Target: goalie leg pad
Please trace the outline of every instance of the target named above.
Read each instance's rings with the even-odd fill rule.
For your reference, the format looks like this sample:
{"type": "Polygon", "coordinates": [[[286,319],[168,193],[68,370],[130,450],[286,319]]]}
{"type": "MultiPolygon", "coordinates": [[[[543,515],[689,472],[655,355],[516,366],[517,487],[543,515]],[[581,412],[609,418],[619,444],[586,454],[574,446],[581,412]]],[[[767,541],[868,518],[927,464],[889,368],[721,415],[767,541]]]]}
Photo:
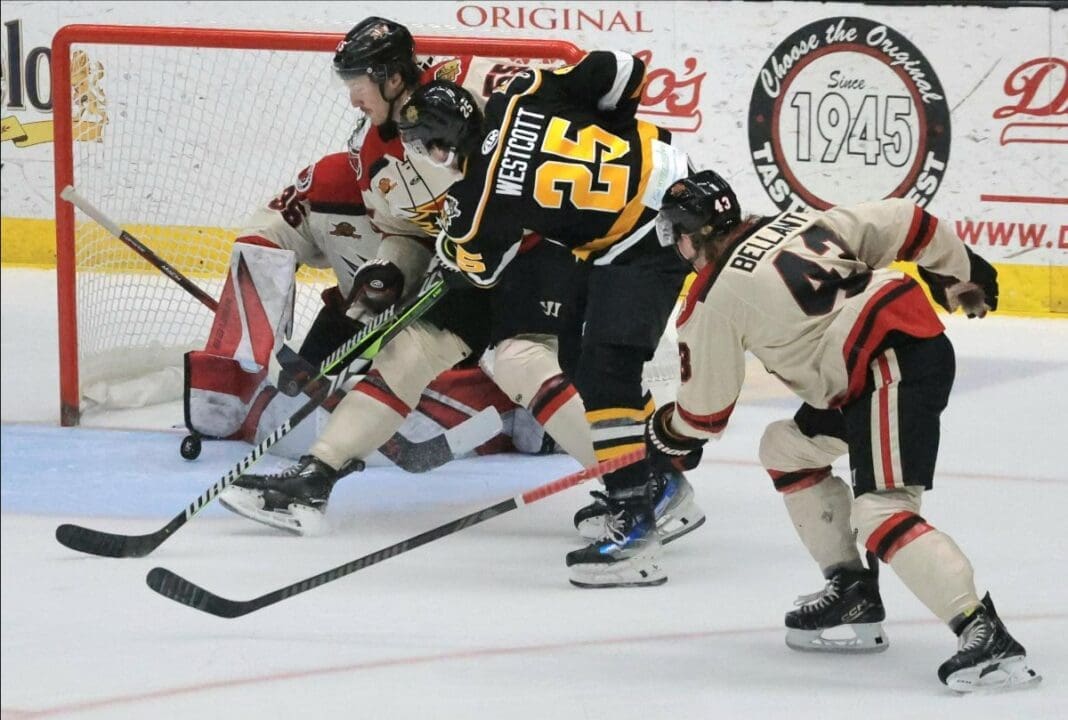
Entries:
{"type": "Polygon", "coordinates": [[[294,275],[295,255],[292,251],[243,243],[235,243],[228,275],[205,350],[216,355],[233,357],[246,368],[262,368],[268,366],[271,353],[280,346],[284,335],[288,335],[291,326],[295,285],[294,275]]]}
{"type": "Polygon", "coordinates": [[[185,377],[184,400],[185,422],[189,430],[208,437],[227,438],[239,433],[253,403],[253,398],[266,387],[267,368],[248,373],[235,358],[218,356],[202,351],[191,351],[185,355],[185,377]]]}

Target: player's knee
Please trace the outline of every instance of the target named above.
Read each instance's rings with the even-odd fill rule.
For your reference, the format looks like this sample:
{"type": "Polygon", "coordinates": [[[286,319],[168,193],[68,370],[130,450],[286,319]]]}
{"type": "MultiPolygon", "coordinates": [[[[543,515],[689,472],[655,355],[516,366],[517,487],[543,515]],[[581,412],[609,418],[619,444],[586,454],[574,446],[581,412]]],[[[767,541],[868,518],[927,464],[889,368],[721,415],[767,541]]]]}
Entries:
{"type": "Polygon", "coordinates": [[[466,344],[452,333],[423,323],[416,323],[401,331],[391,342],[386,345],[375,359],[373,366],[399,399],[410,407],[415,407],[422,392],[435,377],[466,357],[470,351],[466,344]]]}
{"type": "Polygon", "coordinates": [[[766,428],[759,443],[758,457],[763,467],[767,470],[793,470],[796,463],[787,449],[800,434],[796,423],[791,419],[772,422],[766,428]]]}
{"type": "Polygon", "coordinates": [[[818,471],[825,475],[831,464],[848,451],[848,446],[842,440],[830,435],[816,434],[810,435],[800,426],[795,418],[776,421],[768,425],[761,439],[759,449],[759,457],[762,464],[779,486],[779,477],[787,474],[810,473],[818,471]]]}
{"type": "Polygon", "coordinates": [[[900,539],[910,527],[923,522],[919,514],[923,489],[917,485],[898,489],[865,493],[854,499],[851,515],[851,522],[859,543],[882,557],[885,553],[878,553],[879,547],[886,541],[890,543],[900,539]]]}
{"type": "Polygon", "coordinates": [[[555,348],[544,340],[527,337],[508,338],[498,344],[494,353],[493,370],[493,377],[498,386],[507,394],[512,401],[522,406],[528,406],[546,380],[562,375],[557,359],[555,348]]]}

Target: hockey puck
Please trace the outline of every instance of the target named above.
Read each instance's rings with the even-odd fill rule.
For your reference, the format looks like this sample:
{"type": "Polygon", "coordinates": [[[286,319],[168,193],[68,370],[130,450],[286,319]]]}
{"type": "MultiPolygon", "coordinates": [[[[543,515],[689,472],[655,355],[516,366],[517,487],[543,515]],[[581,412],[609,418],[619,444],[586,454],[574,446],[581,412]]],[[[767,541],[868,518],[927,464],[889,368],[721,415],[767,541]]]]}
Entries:
{"type": "Polygon", "coordinates": [[[202,449],[202,442],[200,437],[194,433],[183,438],[180,447],[180,453],[182,457],[187,460],[195,460],[200,456],[202,449]]]}

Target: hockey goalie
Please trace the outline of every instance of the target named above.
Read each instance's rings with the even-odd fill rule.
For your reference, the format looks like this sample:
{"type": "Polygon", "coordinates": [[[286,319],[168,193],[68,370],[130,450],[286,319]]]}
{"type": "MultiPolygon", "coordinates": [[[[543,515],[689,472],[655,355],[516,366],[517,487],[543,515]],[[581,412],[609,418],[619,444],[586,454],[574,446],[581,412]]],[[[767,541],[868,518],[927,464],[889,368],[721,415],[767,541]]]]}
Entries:
{"type": "MultiPolygon", "coordinates": [[[[432,253],[425,245],[409,235],[385,233],[370,218],[356,177],[360,158],[358,146],[351,151],[327,155],[298,174],[295,181],[253,214],[235,241],[229,271],[205,349],[186,354],[184,406],[186,426],[198,436],[259,442],[307,402],[308,396],[298,390],[301,382],[317,375],[320,364],[334,350],[361,330],[366,320],[417,290],[432,253]],[[322,306],[296,354],[283,345],[291,333],[296,269],[301,265],[333,269],[338,284],[322,292],[322,306]],[[269,380],[271,356],[278,356],[282,368],[276,384],[269,380]]],[[[399,461],[409,442],[420,442],[445,433],[457,454],[517,451],[532,453],[552,451],[554,444],[527,411],[514,405],[476,363],[446,372],[432,383],[387,449],[386,456],[399,461]]],[[[271,448],[273,453],[298,458],[314,440],[331,407],[322,407],[271,448]]],[[[401,467],[424,469],[428,463],[409,456],[401,467]]],[[[360,127],[351,142],[360,142],[360,127]]]]}

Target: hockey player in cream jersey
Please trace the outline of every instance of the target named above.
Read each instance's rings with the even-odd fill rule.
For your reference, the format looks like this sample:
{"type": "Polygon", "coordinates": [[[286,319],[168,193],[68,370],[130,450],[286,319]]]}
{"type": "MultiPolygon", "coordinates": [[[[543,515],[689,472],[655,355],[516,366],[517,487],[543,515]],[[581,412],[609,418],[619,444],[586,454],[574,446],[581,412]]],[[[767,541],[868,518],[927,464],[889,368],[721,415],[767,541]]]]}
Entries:
{"type": "Polygon", "coordinates": [[[918,282],[886,266],[896,260],[917,262],[934,298],[949,311],[960,307],[972,318],[997,308],[996,270],[966,247],[948,225],[908,201],[892,199],[821,211],[789,211],[773,217],[742,217],[735,194],[721,177],[706,170],[673,185],[665,195],[659,230],[699,272],[677,321],[683,380],[676,402],[660,407],[648,423],[647,438],[653,453],[694,464],[705,441],[723,433],[742,387],[746,351],[754,355],[805,402],[794,418],[769,425],[759,451],[800,537],[827,579],[826,587],[786,615],[788,645],[801,650],[879,651],[887,646],[880,623],[885,615],[874,572],[864,567],[856,543],[893,569],[908,588],[959,636],[959,652],[939,667],[939,679],[958,692],[1031,683],[1040,677],[1027,666],[1024,648],[1009,635],[988,595],[978,598],[970,562],[952,539],[919,515],[923,490],[932,488],[940,429],[939,417],[947,402],[956,366],[952,347],[918,282]],[[848,452],[853,487],[831,474],[831,463],[848,452]],[[840,625],[852,625],[856,638],[834,639],[823,632],[840,625]]]}
{"type": "MultiPolygon", "coordinates": [[[[439,374],[466,359],[477,360],[489,342],[496,343],[492,377],[513,401],[527,409],[561,446],[584,465],[594,465],[593,447],[580,398],[558,364],[555,347],[556,317],[542,312],[540,302],[563,305],[574,263],[566,249],[530,237],[529,268],[522,283],[505,290],[496,299],[473,289],[451,289],[423,318],[397,335],[376,357],[370,373],[343,399],[301,462],[277,475],[245,475],[219,497],[222,504],[249,518],[301,534],[320,521],[334,483],[389,438],[415,406],[424,388],[439,374]],[[502,307],[519,308],[518,314],[497,314],[502,307]]],[[[477,88],[478,94],[491,91],[495,76],[507,77],[506,65],[490,65],[484,78],[471,74],[467,58],[437,64],[421,75],[415,63],[413,38],[402,25],[374,16],[356,25],[338,47],[333,68],[346,86],[351,104],[365,113],[369,121],[354,137],[352,144],[354,173],[373,226],[389,241],[406,243],[429,257],[446,191],[456,177],[455,171],[406,154],[397,134],[396,122],[401,106],[418,84],[442,73],[477,88]]],[[[379,284],[398,293],[420,284],[395,263],[381,263],[376,270],[379,284]]]]}
{"type": "MultiPolygon", "coordinates": [[[[411,38],[403,27],[379,18],[367,18],[344,43],[351,77],[347,83],[351,104],[360,111],[347,152],[328,155],[300,172],[294,182],[251,216],[235,243],[224,299],[204,350],[190,353],[186,366],[186,424],[196,435],[260,441],[307,401],[307,396],[285,397],[267,380],[268,362],[288,335],[294,270],[298,265],[333,268],[338,286],[323,292],[323,306],[298,351],[304,366],[316,366],[359,329],[368,317],[418,289],[431,254],[429,237],[435,235],[441,197],[454,173],[417,158],[406,158],[389,117],[415,84],[441,78],[460,81],[483,99],[497,84],[525,68],[508,60],[469,56],[412,58],[411,38]]],[[[526,408],[515,407],[489,377],[472,367],[444,373],[432,382],[406,425],[441,424],[443,428],[462,421],[464,415],[446,411],[434,398],[450,397],[467,411],[476,412],[491,406],[501,409],[503,432],[478,451],[537,451],[554,445],[526,408]]],[[[295,458],[304,455],[330,417],[322,408],[272,447],[272,453],[295,458]]],[[[289,369],[283,369],[278,386],[285,387],[289,369]]]]}

